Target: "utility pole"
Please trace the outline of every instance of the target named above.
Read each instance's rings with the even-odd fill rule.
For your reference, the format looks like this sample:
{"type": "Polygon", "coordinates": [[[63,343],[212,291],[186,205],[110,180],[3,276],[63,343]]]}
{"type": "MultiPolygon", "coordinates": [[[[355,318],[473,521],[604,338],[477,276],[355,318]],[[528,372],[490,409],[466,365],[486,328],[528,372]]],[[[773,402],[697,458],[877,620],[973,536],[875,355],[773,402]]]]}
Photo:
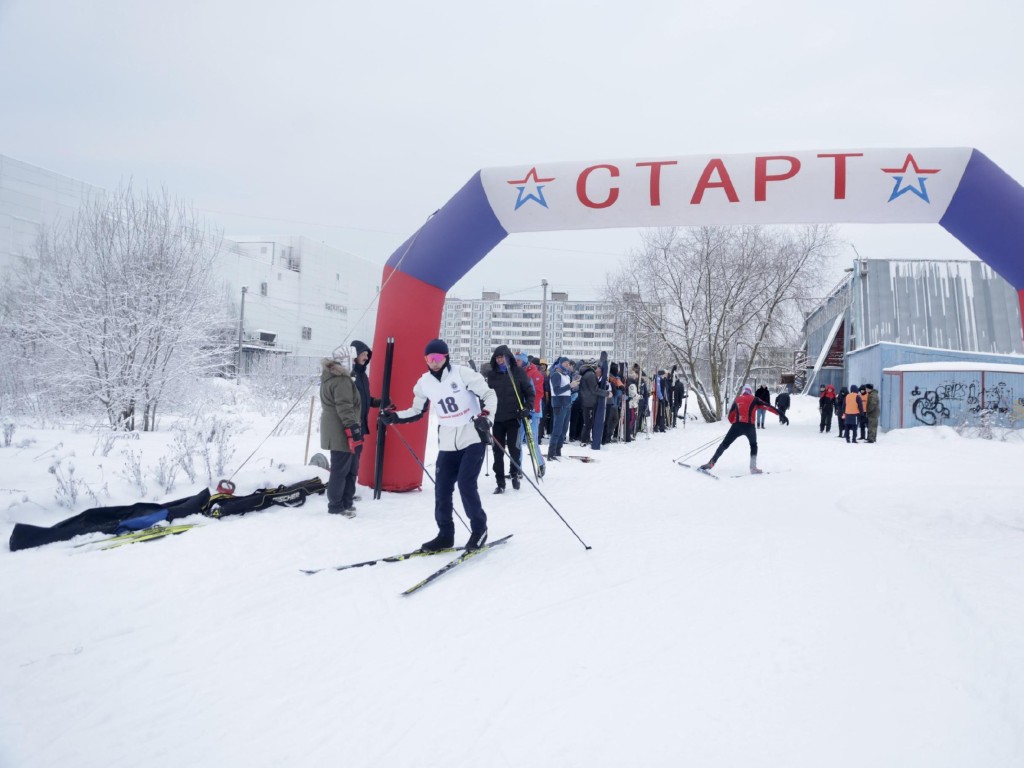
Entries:
{"type": "Polygon", "coordinates": [[[548,280],[542,279],[543,296],[542,303],[542,322],[540,338],[539,358],[546,359],[546,312],[548,280]]]}
{"type": "Polygon", "coordinates": [[[242,370],[242,349],[243,335],[244,319],[245,299],[247,291],[247,286],[241,286],[241,307],[238,334],[237,364],[236,373],[236,385],[240,385],[241,374],[242,370]]]}

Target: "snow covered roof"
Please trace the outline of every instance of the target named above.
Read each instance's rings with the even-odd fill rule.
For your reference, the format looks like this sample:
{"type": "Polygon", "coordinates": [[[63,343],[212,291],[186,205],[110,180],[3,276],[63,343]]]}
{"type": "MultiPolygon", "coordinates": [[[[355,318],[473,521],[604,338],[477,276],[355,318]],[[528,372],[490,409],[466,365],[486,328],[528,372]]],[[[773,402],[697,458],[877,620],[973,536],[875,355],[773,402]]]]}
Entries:
{"type": "Polygon", "coordinates": [[[1024,374],[1024,364],[1018,365],[962,361],[941,361],[935,362],[906,364],[885,368],[883,372],[943,371],[992,372],[1024,374]]]}

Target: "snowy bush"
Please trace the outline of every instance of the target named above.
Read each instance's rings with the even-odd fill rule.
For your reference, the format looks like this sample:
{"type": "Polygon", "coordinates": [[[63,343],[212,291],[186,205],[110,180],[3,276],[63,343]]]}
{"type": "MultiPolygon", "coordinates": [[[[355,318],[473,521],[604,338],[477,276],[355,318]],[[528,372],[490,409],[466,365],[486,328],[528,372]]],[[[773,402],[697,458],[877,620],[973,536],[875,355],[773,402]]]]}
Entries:
{"type": "Polygon", "coordinates": [[[1021,426],[1012,410],[983,409],[976,412],[964,411],[954,428],[957,433],[964,437],[975,438],[1005,442],[1012,437],[1021,426]]]}
{"type": "Polygon", "coordinates": [[[94,457],[98,453],[103,457],[108,457],[117,440],[117,433],[111,432],[102,432],[97,436],[97,440],[93,450],[94,457]]]}
{"type": "Polygon", "coordinates": [[[170,457],[172,462],[183,470],[191,484],[196,481],[196,471],[193,458],[198,449],[201,439],[201,434],[178,425],[175,429],[175,435],[170,448],[170,457]]]}
{"type": "Polygon", "coordinates": [[[123,470],[121,474],[139,493],[143,498],[147,493],[147,487],[142,466],[142,454],[141,449],[137,454],[132,448],[127,448],[122,451],[125,461],[123,470]]]}
{"type": "Polygon", "coordinates": [[[232,421],[219,417],[212,417],[205,433],[205,439],[200,448],[207,474],[208,485],[213,485],[216,479],[226,477],[226,466],[235,453],[234,440],[239,431],[232,421]]]}
{"type": "Polygon", "coordinates": [[[162,490],[166,493],[173,491],[176,484],[176,476],[179,465],[172,459],[166,456],[161,456],[158,461],[153,473],[155,479],[162,490]]]}
{"type": "Polygon", "coordinates": [[[57,484],[55,494],[55,498],[59,506],[73,508],[77,506],[79,496],[84,492],[91,498],[93,505],[98,504],[98,497],[81,478],[75,478],[75,465],[69,462],[65,470],[62,459],[57,459],[48,469],[49,473],[54,475],[57,484]]]}

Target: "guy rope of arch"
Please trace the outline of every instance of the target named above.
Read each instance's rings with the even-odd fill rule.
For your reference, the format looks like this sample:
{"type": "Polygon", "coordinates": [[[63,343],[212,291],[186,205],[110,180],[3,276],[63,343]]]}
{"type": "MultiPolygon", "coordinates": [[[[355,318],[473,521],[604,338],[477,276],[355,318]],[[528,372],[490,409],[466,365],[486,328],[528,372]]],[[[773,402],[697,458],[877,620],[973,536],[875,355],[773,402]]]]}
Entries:
{"type": "MultiPolygon", "coordinates": [[[[395,337],[397,353],[392,373],[391,391],[400,403],[424,369],[420,351],[437,333],[447,291],[503,239],[515,232],[631,227],[827,223],[938,223],[1017,289],[1024,324],[1024,188],[976,148],[890,148],[728,155],[712,155],[533,164],[480,170],[391,256],[384,269],[373,347],[384,348],[386,337],[395,337]]],[[[402,446],[388,443],[385,450],[384,490],[403,491],[420,487],[423,472],[402,446]]],[[[422,454],[427,432],[426,419],[405,427],[408,442],[422,454]]],[[[379,366],[371,371],[371,391],[380,392],[382,372],[379,366]]],[[[360,482],[372,484],[373,466],[363,461],[360,482]]],[[[364,450],[371,456],[375,448],[375,430],[369,432],[364,450]]]]}

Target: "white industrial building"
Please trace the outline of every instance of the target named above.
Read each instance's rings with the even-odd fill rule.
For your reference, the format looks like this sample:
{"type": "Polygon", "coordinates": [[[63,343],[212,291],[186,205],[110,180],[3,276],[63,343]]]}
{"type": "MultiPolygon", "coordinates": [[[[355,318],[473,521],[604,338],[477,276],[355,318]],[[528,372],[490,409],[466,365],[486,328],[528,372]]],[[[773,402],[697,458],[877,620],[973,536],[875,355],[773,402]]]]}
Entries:
{"type": "MultiPolygon", "coordinates": [[[[235,323],[242,322],[242,344],[247,362],[260,355],[271,355],[291,360],[300,367],[358,338],[371,344],[376,320],[377,295],[383,267],[344,251],[299,236],[281,237],[253,237],[225,238],[216,259],[216,279],[222,283],[226,310],[235,323]],[[242,307],[243,286],[245,290],[244,313],[242,307]]],[[[38,227],[72,215],[91,196],[105,194],[100,188],[0,155],[0,277],[16,267],[21,257],[33,258],[38,227]]]]}

